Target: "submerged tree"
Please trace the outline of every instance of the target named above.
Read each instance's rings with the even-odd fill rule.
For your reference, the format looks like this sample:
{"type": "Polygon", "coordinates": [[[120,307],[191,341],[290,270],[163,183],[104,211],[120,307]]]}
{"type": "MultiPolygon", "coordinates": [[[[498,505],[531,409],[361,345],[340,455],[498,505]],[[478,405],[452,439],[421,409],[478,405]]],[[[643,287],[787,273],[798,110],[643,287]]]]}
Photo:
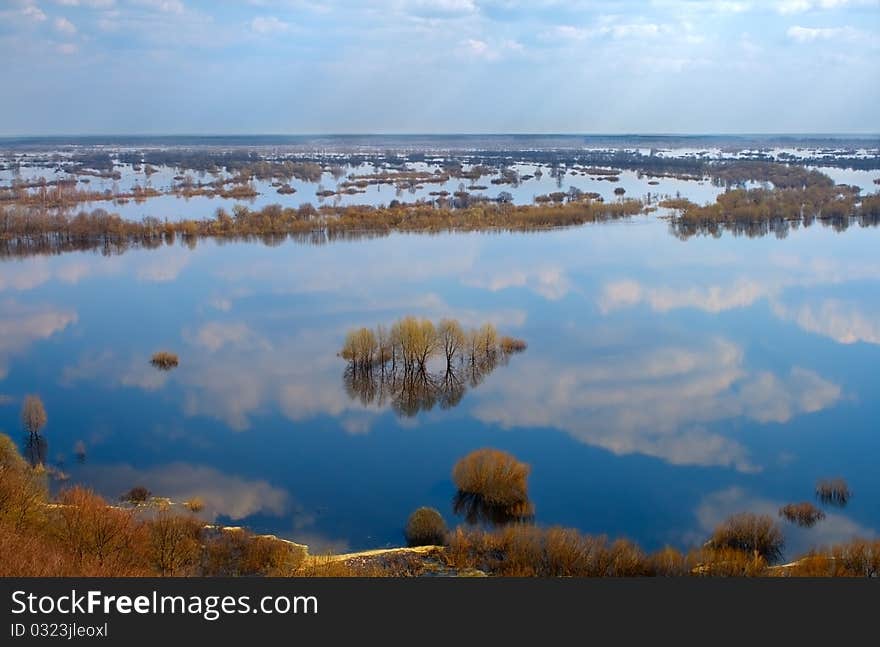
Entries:
{"type": "Polygon", "coordinates": [[[500,338],[492,323],[467,331],[455,319],[443,319],[436,325],[429,320],[408,316],[397,321],[388,330],[383,326],[355,329],[348,332],[339,355],[349,363],[342,377],[349,396],[367,405],[375,402],[381,405],[390,402],[393,409],[400,415],[412,416],[421,411],[430,410],[436,404],[446,408],[458,405],[469,386],[475,387],[501,363],[505,363],[511,354],[526,349],[526,342],[507,336],[500,338]],[[430,365],[434,359],[444,362],[444,369],[439,371],[430,365]]]}
{"type": "Polygon", "coordinates": [[[24,400],[21,412],[21,418],[24,429],[29,435],[34,436],[38,435],[47,423],[47,414],[43,403],[40,397],[36,395],[27,395],[24,400]]]}

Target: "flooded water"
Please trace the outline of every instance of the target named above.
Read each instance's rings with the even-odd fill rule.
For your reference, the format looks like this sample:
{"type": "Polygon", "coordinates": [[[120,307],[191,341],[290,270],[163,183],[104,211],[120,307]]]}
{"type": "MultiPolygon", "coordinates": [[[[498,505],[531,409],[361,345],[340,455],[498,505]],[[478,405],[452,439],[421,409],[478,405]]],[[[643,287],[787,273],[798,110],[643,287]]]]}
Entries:
{"type": "Polygon", "coordinates": [[[880,478],[869,459],[880,451],[875,390],[880,354],[880,262],[877,257],[878,230],[852,230],[839,234],[820,226],[792,233],[788,238],[675,240],[660,220],[646,219],[538,234],[405,235],[324,246],[201,243],[193,250],[178,246],[108,257],[87,253],[4,262],[1,276],[0,427],[17,434],[19,402],[25,393],[40,392],[49,412],[47,457],[72,477],[114,498],[136,484],[177,499],[198,495],[208,502],[206,515],[338,549],[399,544],[406,515],[420,505],[435,505],[452,523],[450,467],[465,452],[488,445],[506,449],[532,465],[531,487],[538,522],[632,537],[649,546],[695,542],[726,514],[743,509],[772,512],[788,501],[810,499],[816,478],[845,475],[856,495],[850,505],[814,528],[790,532],[790,546],[873,532],[880,524],[880,478]],[[435,406],[411,416],[348,394],[338,351],[347,328],[391,322],[403,314],[458,318],[471,326],[487,321],[529,342],[529,349],[470,388],[456,407],[435,406]],[[181,367],[164,374],[149,365],[151,352],[166,348],[180,353],[181,367]],[[86,446],[84,463],[74,457],[78,440],[86,446]]]}
{"type": "MultiPolygon", "coordinates": [[[[880,453],[876,388],[880,353],[880,229],[852,227],[841,233],[819,225],[792,231],[786,239],[733,237],[677,239],[658,215],[541,233],[404,234],[317,246],[201,241],[193,249],[177,245],[110,256],[83,252],[0,261],[0,428],[23,443],[18,414],[25,393],[40,393],[47,407],[45,461],[112,499],[138,484],[179,501],[198,495],[206,502],[205,518],[271,532],[323,549],[344,550],[402,544],[405,519],[416,506],[436,506],[453,525],[451,468],[468,451],[487,446],[508,450],[531,466],[530,487],[537,522],[632,538],[647,547],[699,545],[721,519],[740,510],[775,514],[786,503],[812,499],[817,478],[844,476],[855,494],[851,502],[809,530],[785,526],[789,554],[855,536],[874,536],[880,527],[880,477],[871,459],[880,453]],[[410,406],[371,396],[372,385],[352,384],[337,353],[348,328],[391,323],[407,313],[432,318],[454,317],[473,327],[486,322],[528,342],[528,349],[474,382],[458,399],[415,394],[410,406]],[[151,353],[165,349],[180,354],[180,367],[164,373],[149,365],[151,353]]],[[[666,178],[658,187],[626,171],[618,184],[576,176],[561,183],[610,192],[619,185],[636,198],[650,190],[710,201],[717,186],[666,178]]],[[[170,197],[125,206],[152,215],[204,215],[201,203],[170,197]]],[[[534,185],[502,186],[523,201],[557,187],[547,174],[534,185]]],[[[394,187],[368,188],[377,203],[394,199],[394,187]]],[[[868,180],[852,170],[837,181],[868,180]]],[[[289,200],[315,201],[301,188],[289,200]]]]}

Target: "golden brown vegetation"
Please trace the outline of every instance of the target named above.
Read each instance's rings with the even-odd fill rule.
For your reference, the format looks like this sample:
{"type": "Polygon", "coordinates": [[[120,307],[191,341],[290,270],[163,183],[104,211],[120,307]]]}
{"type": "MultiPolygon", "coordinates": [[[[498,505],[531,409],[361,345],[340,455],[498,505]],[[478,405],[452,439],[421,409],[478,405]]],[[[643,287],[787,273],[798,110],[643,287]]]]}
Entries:
{"type": "Polygon", "coordinates": [[[528,490],[527,481],[530,470],[528,465],[519,461],[509,453],[497,449],[485,448],[473,451],[458,461],[453,469],[452,476],[453,481],[458,490],[465,493],[480,496],[489,503],[503,506],[514,505],[528,499],[528,490]]]}
{"type": "Polygon", "coordinates": [[[441,545],[445,543],[448,530],[445,521],[438,510],[428,507],[421,507],[414,511],[407,520],[405,531],[405,537],[409,546],[441,545]]]}
{"type": "Polygon", "coordinates": [[[36,395],[27,395],[24,400],[21,412],[21,419],[24,429],[29,435],[34,436],[38,435],[46,424],[48,420],[44,405],[40,397],[36,395]]]}
{"type": "Polygon", "coordinates": [[[448,371],[462,364],[479,362],[481,358],[520,352],[526,348],[526,342],[510,337],[503,337],[499,343],[497,330],[494,325],[488,323],[476,329],[464,330],[457,320],[445,319],[435,325],[431,320],[407,316],[394,323],[389,330],[380,325],[375,329],[364,328],[354,329],[348,332],[339,355],[354,368],[362,370],[382,369],[389,363],[393,371],[399,365],[406,371],[426,371],[428,363],[434,357],[442,356],[448,371]]]}
{"type": "MultiPolygon", "coordinates": [[[[771,518],[741,513],[722,523],[704,547],[684,553],[668,546],[650,555],[626,539],[611,540],[563,528],[541,528],[528,524],[512,524],[491,531],[459,528],[448,535],[438,511],[423,507],[410,517],[406,534],[417,543],[447,544],[445,548],[380,551],[341,556],[309,557],[304,547],[269,536],[256,535],[244,529],[209,526],[165,503],[143,515],[140,507],[116,508],[89,490],[77,487],[62,491],[54,503],[48,499],[44,470],[32,468],[21,456],[9,436],[0,435],[0,577],[79,576],[417,576],[437,571],[437,561],[442,561],[448,574],[465,574],[474,570],[497,576],[533,576],[622,577],[645,576],[757,576],[880,577],[880,540],[857,539],[814,551],[784,566],[767,565],[779,557],[783,537],[771,518]]],[[[493,499],[509,502],[511,495],[498,482],[515,482],[514,492],[524,492],[527,467],[501,452],[488,470],[481,461],[471,461],[462,485],[491,492],[493,499]]]]}
{"type": "Polygon", "coordinates": [[[699,233],[715,234],[724,229],[761,233],[767,233],[768,225],[774,225],[784,235],[785,228],[791,224],[808,226],[819,220],[844,230],[853,220],[863,225],[876,225],[880,216],[880,194],[861,196],[859,188],[847,185],[837,185],[827,175],[801,167],[775,164],[740,163],[717,168],[712,174],[716,182],[728,184],[740,184],[748,180],[758,180],[772,183],[773,188],[733,189],[718,195],[714,203],[702,206],[680,198],[662,200],[660,206],[678,211],[673,221],[677,233],[684,237],[699,233]]]}
{"type": "Polygon", "coordinates": [[[506,336],[499,341],[497,331],[491,323],[467,331],[454,319],[444,319],[435,324],[429,320],[408,316],[394,323],[390,328],[380,325],[374,329],[362,328],[349,331],[338,355],[349,363],[343,377],[347,393],[365,404],[389,402],[397,414],[409,416],[432,408],[438,402],[443,409],[455,406],[460,402],[469,387],[475,387],[500,364],[506,363],[510,355],[525,349],[525,342],[506,336]],[[441,366],[429,367],[434,359],[441,366]]]}
{"type": "Polygon", "coordinates": [[[21,576],[276,575],[292,574],[305,557],[302,547],[270,537],[257,536],[245,531],[229,531],[206,526],[191,516],[180,514],[167,505],[151,516],[140,515],[139,509],[114,507],[89,490],[77,487],[61,491],[56,502],[49,501],[44,470],[32,468],[21,456],[8,436],[0,434],[0,556],[0,577],[21,576]]]}
{"type": "Polygon", "coordinates": [[[823,479],[817,482],[816,487],[816,497],[823,503],[842,507],[847,504],[852,494],[845,480],[841,478],[833,478],[831,479],[823,479]]]}
{"type": "Polygon", "coordinates": [[[768,562],[772,562],[781,558],[784,541],[782,532],[772,517],[765,515],[758,515],[751,513],[741,513],[731,517],[720,524],[715,530],[708,543],[708,547],[717,550],[730,549],[751,554],[768,562]]]}
{"type": "Polygon", "coordinates": [[[151,364],[161,370],[171,370],[179,365],[179,359],[176,354],[166,351],[160,351],[153,354],[151,358],[151,364]]]}
{"type": "Polygon", "coordinates": [[[237,238],[317,234],[333,237],[349,235],[386,234],[394,231],[417,232],[502,230],[511,231],[529,231],[576,225],[638,215],[642,210],[642,202],[627,200],[607,204],[589,199],[564,204],[520,206],[482,202],[462,208],[441,207],[428,203],[402,204],[386,207],[355,206],[343,207],[324,206],[318,209],[308,204],[295,209],[272,205],[254,211],[238,204],[231,214],[221,208],[213,219],[164,221],[149,217],[139,221],[130,221],[100,209],[73,215],[41,209],[14,207],[0,209],[0,240],[6,254],[24,254],[104,247],[122,251],[129,246],[155,247],[173,241],[178,235],[189,241],[200,237],[237,238]]]}
{"type": "Polygon", "coordinates": [[[503,353],[510,354],[522,352],[526,350],[527,344],[524,340],[515,338],[508,336],[502,336],[499,342],[499,347],[503,353]]]}
{"type": "Polygon", "coordinates": [[[825,513],[809,502],[802,502],[784,505],[779,511],[779,516],[801,527],[812,527],[818,522],[825,518],[825,513]]]}

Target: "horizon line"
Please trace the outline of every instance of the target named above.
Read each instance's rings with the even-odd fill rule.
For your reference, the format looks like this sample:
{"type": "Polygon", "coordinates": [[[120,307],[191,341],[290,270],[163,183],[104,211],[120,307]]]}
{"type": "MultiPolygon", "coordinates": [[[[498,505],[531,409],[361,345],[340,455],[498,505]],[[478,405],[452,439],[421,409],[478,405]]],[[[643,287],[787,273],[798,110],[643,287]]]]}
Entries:
{"type": "Polygon", "coordinates": [[[20,134],[0,134],[0,139],[72,138],[131,137],[157,138],[162,137],[383,137],[447,137],[451,136],[486,137],[514,136],[519,137],[693,137],[707,136],[722,137],[745,137],[749,136],[772,137],[816,137],[821,136],[844,137],[880,137],[880,131],[852,131],[750,132],[746,131],[740,132],[667,132],[655,131],[607,132],[473,132],[409,132],[300,132],[296,133],[266,132],[177,132],[155,133],[131,132],[20,134]]]}

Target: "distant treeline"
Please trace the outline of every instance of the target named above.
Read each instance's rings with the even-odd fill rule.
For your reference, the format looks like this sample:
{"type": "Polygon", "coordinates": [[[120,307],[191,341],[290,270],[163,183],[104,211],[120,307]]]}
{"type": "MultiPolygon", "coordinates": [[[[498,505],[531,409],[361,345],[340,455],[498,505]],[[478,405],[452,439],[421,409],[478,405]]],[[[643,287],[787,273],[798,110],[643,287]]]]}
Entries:
{"type": "Polygon", "coordinates": [[[517,206],[505,203],[481,202],[459,209],[437,207],[428,203],[398,204],[387,207],[355,206],[341,207],[304,205],[298,208],[285,208],[279,205],[270,205],[258,210],[252,210],[243,205],[236,205],[231,213],[220,207],[212,219],[170,221],[149,217],[139,221],[131,221],[101,209],[71,215],[17,206],[0,209],[0,255],[27,255],[33,253],[55,253],[69,250],[105,248],[110,251],[121,251],[132,246],[154,247],[173,242],[179,236],[191,242],[202,236],[224,239],[261,237],[270,240],[281,240],[288,235],[325,235],[332,237],[359,234],[386,234],[393,231],[414,232],[467,231],[491,230],[528,231],[575,225],[637,215],[643,211],[643,204],[635,199],[609,203],[587,199],[560,205],[517,206]]]}
{"type": "MultiPolygon", "coordinates": [[[[677,213],[673,219],[673,232],[683,238],[696,234],[718,235],[725,230],[752,236],[773,233],[782,238],[792,226],[809,226],[818,220],[841,231],[853,224],[864,226],[876,226],[880,221],[880,194],[861,196],[859,188],[847,185],[837,185],[825,175],[815,171],[777,165],[766,177],[765,181],[772,182],[776,188],[733,189],[719,195],[713,204],[702,206],[685,199],[669,199],[660,202],[660,206],[675,209],[677,213]]],[[[734,175],[730,178],[735,181],[742,176],[734,175]]]]}

